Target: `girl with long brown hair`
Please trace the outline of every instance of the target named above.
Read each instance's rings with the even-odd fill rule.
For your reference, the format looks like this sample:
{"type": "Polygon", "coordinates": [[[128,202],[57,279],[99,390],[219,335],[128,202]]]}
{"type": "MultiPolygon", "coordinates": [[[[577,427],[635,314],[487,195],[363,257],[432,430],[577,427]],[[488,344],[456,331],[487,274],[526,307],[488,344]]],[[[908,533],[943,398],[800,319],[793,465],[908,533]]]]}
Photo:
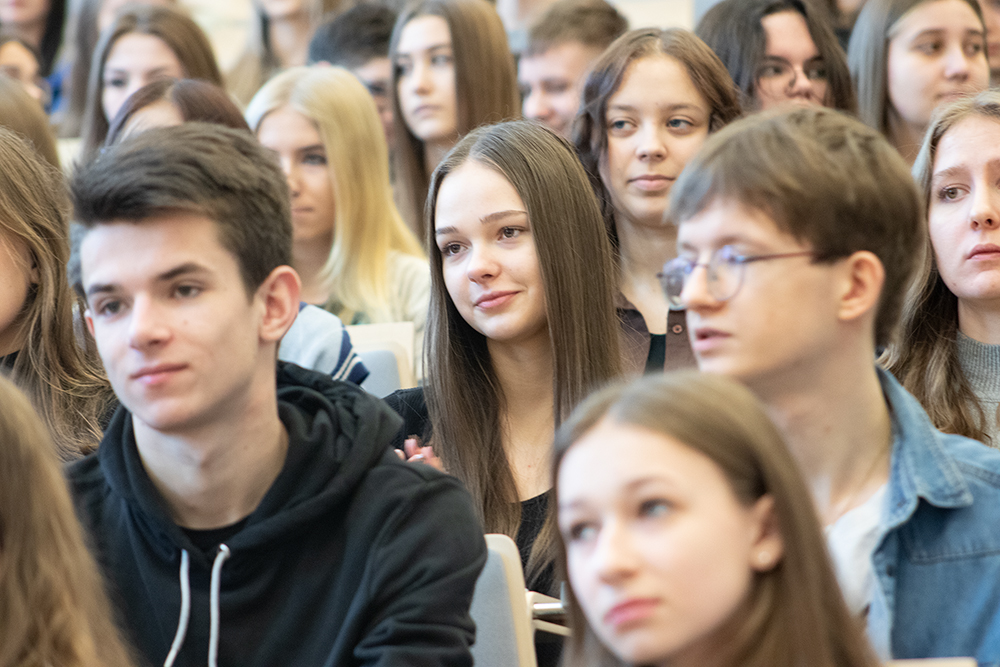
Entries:
{"type": "Polygon", "coordinates": [[[683,372],[644,378],[629,385],[613,386],[588,399],[559,430],[555,446],[555,487],[562,560],[569,577],[569,613],[574,634],[569,641],[565,664],[581,667],[637,665],[711,665],[719,667],[870,667],[879,664],[843,601],[809,491],[779,433],[748,389],[720,376],[683,372]]]}
{"type": "Polygon", "coordinates": [[[905,300],[900,335],[882,359],[908,390],[920,400],[937,428],[1000,447],[1000,272],[1000,192],[993,169],[1000,157],[1000,92],[990,91],[945,106],[932,122],[914,166],[914,176],[923,191],[928,212],[929,234],[922,266],[905,300]]]}
{"type": "Polygon", "coordinates": [[[424,235],[423,212],[430,175],[447,152],[469,131],[481,125],[520,118],[520,102],[514,62],[503,26],[494,6],[484,0],[420,0],[408,6],[398,17],[390,43],[390,58],[393,64],[394,128],[395,145],[393,150],[395,185],[402,215],[421,239],[424,235]]]}
{"type": "Polygon", "coordinates": [[[610,248],[596,203],[583,170],[567,142],[539,124],[517,121],[479,128],[462,139],[433,173],[427,210],[428,244],[431,254],[432,294],[427,329],[424,388],[394,393],[389,402],[406,420],[402,435],[419,437],[426,446],[418,454],[408,442],[408,455],[434,456],[469,488],[485,532],[510,534],[519,544],[529,587],[551,593],[554,529],[545,523],[550,483],[548,468],[553,430],[588,393],[619,374],[618,327],[613,309],[614,277],[610,248]]]}
{"type": "Polygon", "coordinates": [[[61,457],[68,461],[95,448],[102,435],[101,425],[114,398],[93,347],[79,344],[73,311],[80,305],[69,285],[65,266],[69,258],[68,199],[61,174],[38,157],[35,149],[14,133],[0,127],[0,173],[4,174],[0,192],[0,285],[0,370],[26,393],[45,422],[61,457]]]}
{"type": "Polygon", "coordinates": [[[133,664],[111,619],[111,612],[96,565],[88,550],[48,434],[27,399],[10,382],[0,377],[0,506],[0,618],[4,619],[0,644],[0,667],[126,667],[133,664]]]}

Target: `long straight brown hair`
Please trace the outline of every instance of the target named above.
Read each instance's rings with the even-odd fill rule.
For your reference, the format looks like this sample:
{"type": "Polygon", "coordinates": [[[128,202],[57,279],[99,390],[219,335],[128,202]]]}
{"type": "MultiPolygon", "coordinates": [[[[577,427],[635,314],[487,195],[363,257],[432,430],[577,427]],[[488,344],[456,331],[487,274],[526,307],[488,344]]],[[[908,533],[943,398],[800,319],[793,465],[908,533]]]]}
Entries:
{"type": "Polygon", "coordinates": [[[480,125],[521,118],[520,99],[514,62],[503,25],[493,5],[485,0],[418,0],[403,11],[397,19],[390,42],[390,57],[394,63],[392,87],[395,143],[393,157],[400,209],[405,221],[413,228],[419,239],[424,237],[423,211],[427,195],[430,175],[426,169],[424,145],[406,126],[398,97],[399,71],[395,64],[400,36],[407,23],[421,16],[430,15],[443,17],[449,26],[454,63],[457,110],[457,139],[480,125]]]}
{"type": "Polygon", "coordinates": [[[3,626],[0,647],[0,667],[127,667],[133,663],[111,619],[111,611],[95,561],[88,550],[48,435],[28,401],[10,382],[0,377],[0,522],[0,618],[3,626]]]}
{"type": "MultiPolygon", "coordinates": [[[[444,282],[441,253],[433,239],[437,192],[450,173],[469,160],[498,171],[515,188],[526,207],[542,275],[553,364],[554,423],[557,427],[587,394],[620,374],[619,327],[613,304],[616,283],[610,246],[596,201],[584,173],[569,144],[547,128],[524,120],[483,127],[465,136],[434,171],[426,210],[427,238],[431,256],[432,294],[427,327],[425,396],[432,425],[432,443],[448,469],[467,485],[486,531],[516,536],[520,521],[520,507],[514,476],[503,446],[503,418],[506,401],[491,362],[486,339],[462,318],[450,297],[444,282]]],[[[529,582],[553,561],[554,527],[550,522],[536,541],[526,570],[529,582]]]]}
{"type": "MultiPolygon", "coordinates": [[[[603,420],[640,427],[675,439],[712,460],[726,477],[737,499],[747,508],[766,495],[773,500],[775,521],[783,543],[782,559],[772,569],[755,573],[747,597],[714,635],[721,638],[714,664],[732,667],[875,667],[878,663],[863,634],[859,622],[849,614],[827,553],[825,541],[810,494],[781,436],[752,394],[744,387],[724,377],[687,371],[645,377],[628,385],[611,386],[584,402],[556,434],[554,480],[564,456],[582,436],[603,420]]],[[[597,637],[588,624],[570,583],[568,597],[572,633],[563,664],[581,667],[624,665],[597,637]]],[[[561,566],[566,569],[566,549],[559,539],[561,566]]],[[[556,483],[554,497],[557,504],[560,491],[556,483]]]]}
{"type": "Polygon", "coordinates": [[[61,457],[68,461],[96,448],[102,436],[101,422],[114,396],[88,334],[76,331],[73,309],[83,310],[82,303],[70,288],[66,268],[69,257],[68,197],[62,175],[38,157],[36,151],[25,141],[7,129],[0,128],[0,172],[4,175],[0,191],[0,236],[26,247],[37,271],[37,282],[31,286],[20,320],[22,345],[9,376],[30,398],[47,425],[61,457]]]}
{"type": "MultiPolygon", "coordinates": [[[[957,352],[958,322],[958,299],[945,284],[939,273],[930,239],[927,235],[921,264],[904,301],[898,344],[891,346],[880,360],[922,404],[936,427],[945,432],[963,435],[1000,448],[1000,443],[990,442],[988,423],[996,424],[1000,415],[986,413],[976,397],[961,367],[957,352]]],[[[1000,123],[1000,92],[994,90],[957,101],[939,111],[929,128],[913,168],[914,178],[921,189],[929,209],[933,168],[940,142],[946,133],[957,124],[970,117],[981,117],[1000,123]]]]}

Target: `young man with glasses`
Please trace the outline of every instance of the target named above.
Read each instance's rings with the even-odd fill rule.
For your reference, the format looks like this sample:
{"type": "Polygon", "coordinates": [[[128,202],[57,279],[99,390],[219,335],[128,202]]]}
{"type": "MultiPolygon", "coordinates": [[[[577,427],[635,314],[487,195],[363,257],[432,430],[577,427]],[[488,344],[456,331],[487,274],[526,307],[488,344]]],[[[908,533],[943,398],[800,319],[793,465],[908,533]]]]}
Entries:
{"type": "Polygon", "coordinates": [[[842,114],[827,109],[802,109],[776,114],[763,114],[737,122],[713,136],[675,184],[668,217],[678,224],[679,258],[665,265],[662,279],[670,301],[686,308],[693,349],[702,370],[736,377],[756,392],[783,433],[812,490],[849,608],[866,617],[870,638],[883,657],[973,656],[989,664],[1000,660],[1000,453],[972,440],[936,431],[918,402],[874,362],[877,350],[892,342],[907,285],[924,252],[926,235],[921,201],[903,160],[878,133],[842,114]]]}

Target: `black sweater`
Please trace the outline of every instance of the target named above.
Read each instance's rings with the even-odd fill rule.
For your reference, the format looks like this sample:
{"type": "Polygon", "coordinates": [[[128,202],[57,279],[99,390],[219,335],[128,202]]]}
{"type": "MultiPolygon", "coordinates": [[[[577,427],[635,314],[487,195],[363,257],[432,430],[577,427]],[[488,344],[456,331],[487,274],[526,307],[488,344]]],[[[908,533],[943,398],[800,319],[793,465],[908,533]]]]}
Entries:
{"type": "MultiPolygon", "coordinates": [[[[219,666],[470,665],[474,628],[467,612],[477,577],[485,561],[485,544],[466,491],[457,480],[426,467],[402,464],[388,446],[400,421],[384,404],[352,385],[290,365],[278,364],[279,414],[290,438],[286,464],[258,507],[224,543],[232,555],[221,564],[218,653],[219,666]]],[[[221,548],[205,553],[170,518],[138,456],[129,412],[118,410],[98,451],[67,469],[80,515],[92,534],[98,556],[130,638],[148,663],[162,665],[178,632],[182,601],[179,572],[186,552],[190,570],[190,616],[176,665],[205,665],[209,650],[211,569],[221,548]]]]}

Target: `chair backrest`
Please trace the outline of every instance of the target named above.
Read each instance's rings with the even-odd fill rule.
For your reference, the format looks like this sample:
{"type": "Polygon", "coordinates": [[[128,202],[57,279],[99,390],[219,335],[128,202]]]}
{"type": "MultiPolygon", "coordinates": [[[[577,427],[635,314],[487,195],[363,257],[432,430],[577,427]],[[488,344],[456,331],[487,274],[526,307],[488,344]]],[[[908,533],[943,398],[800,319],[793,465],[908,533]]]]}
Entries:
{"type": "Polygon", "coordinates": [[[407,388],[416,386],[413,357],[414,349],[414,325],[411,321],[390,323],[364,324],[346,326],[355,352],[367,360],[365,353],[372,350],[387,350],[392,352],[397,360],[400,388],[407,388]]]}
{"type": "Polygon", "coordinates": [[[474,663],[477,667],[537,667],[531,622],[531,615],[525,593],[525,585],[519,552],[515,543],[508,535],[485,535],[489,552],[487,562],[477,581],[469,613],[476,624],[476,640],[472,648],[474,663]]]}
{"type": "Polygon", "coordinates": [[[396,355],[391,350],[379,349],[373,349],[361,352],[359,356],[369,372],[367,378],[361,383],[361,387],[371,394],[382,399],[402,387],[399,371],[399,363],[396,355]]]}

